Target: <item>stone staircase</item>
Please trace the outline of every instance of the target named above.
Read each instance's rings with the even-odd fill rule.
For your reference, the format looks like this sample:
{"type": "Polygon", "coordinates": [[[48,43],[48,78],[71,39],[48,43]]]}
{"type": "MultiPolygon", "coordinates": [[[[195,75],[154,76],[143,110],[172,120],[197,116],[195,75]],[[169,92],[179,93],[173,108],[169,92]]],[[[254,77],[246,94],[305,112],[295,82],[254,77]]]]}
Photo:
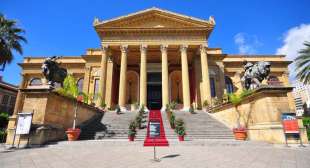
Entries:
{"type": "MultiPolygon", "coordinates": [[[[128,139],[128,127],[130,122],[134,119],[137,114],[137,112],[123,112],[120,114],[116,114],[116,112],[112,111],[108,111],[103,114],[104,115],[94,117],[91,122],[84,124],[80,137],[81,140],[86,140],[97,139],[95,140],[104,139],[128,139]]],[[[137,131],[136,140],[144,140],[146,133],[146,128],[142,129],[137,129],[137,131]]]]}
{"type": "MultiPolygon", "coordinates": [[[[128,126],[131,120],[133,120],[137,114],[137,112],[124,112],[120,114],[115,114],[117,113],[113,111],[110,111],[97,115],[90,120],[82,124],[81,127],[82,131],[80,137],[81,140],[102,139],[112,139],[128,140],[128,126]]],[[[232,131],[226,126],[210,116],[208,113],[201,111],[196,111],[195,115],[188,112],[176,111],[174,113],[177,119],[179,118],[183,118],[185,122],[186,126],[186,130],[187,134],[185,138],[186,140],[203,139],[234,139],[233,136],[232,131]]],[[[174,140],[178,139],[177,134],[170,127],[169,121],[165,112],[163,112],[162,115],[163,123],[165,130],[165,134],[167,139],[174,140]]],[[[145,129],[137,129],[137,133],[135,141],[144,141],[147,132],[145,124],[145,129]]],[[[148,114],[144,114],[146,115],[146,120],[148,120],[148,114]]]]}
{"type": "MultiPolygon", "coordinates": [[[[177,111],[175,112],[174,112],[176,119],[181,118],[184,120],[186,127],[186,132],[187,134],[185,138],[186,140],[201,139],[234,139],[232,131],[227,127],[223,124],[210,116],[208,113],[201,111],[196,111],[194,115],[188,112],[177,111]]],[[[173,132],[169,125],[168,126],[167,128],[165,125],[166,131],[166,136],[168,132],[169,138],[173,139],[177,138],[176,134],[173,132]],[[174,134],[175,136],[171,135],[169,134],[174,134]]],[[[166,119],[165,118],[166,123],[169,124],[168,120],[166,119]]],[[[166,117],[167,116],[163,114],[163,116],[165,116],[166,117]]]]}

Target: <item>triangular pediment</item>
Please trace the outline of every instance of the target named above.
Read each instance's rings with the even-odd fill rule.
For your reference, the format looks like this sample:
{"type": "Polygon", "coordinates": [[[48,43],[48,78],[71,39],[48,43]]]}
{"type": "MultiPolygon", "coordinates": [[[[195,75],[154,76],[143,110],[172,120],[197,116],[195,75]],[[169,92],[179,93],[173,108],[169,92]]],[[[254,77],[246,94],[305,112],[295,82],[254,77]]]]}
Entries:
{"type": "Polygon", "coordinates": [[[122,16],[117,18],[104,21],[100,21],[96,18],[93,25],[97,28],[180,28],[203,27],[213,27],[215,23],[213,18],[211,16],[208,21],[187,16],[160,9],[156,8],[152,8],[145,10],[124,16],[122,16]]]}

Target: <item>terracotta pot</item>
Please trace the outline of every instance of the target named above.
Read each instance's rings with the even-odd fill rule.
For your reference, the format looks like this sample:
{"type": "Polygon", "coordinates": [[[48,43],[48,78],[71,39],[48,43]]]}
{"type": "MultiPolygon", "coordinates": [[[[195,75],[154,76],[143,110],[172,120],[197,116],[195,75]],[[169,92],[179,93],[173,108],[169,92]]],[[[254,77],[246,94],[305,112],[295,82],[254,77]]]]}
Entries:
{"type": "Polygon", "coordinates": [[[135,136],[128,136],[129,141],[134,141],[135,136]]]}
{"type": "Polygon", "coordinates": [[[66,132],[67,134],[68,140],[70,141],[74,141],[78,139],[81,131],[79,128],[74,129],[70,128],[68,128],[66,132]]]}
{"type": "Polygon", "coordinates": [[[234,135],[236,140],[245,140],[247,137],[247,132],[244,130],[234,130],[234,135]]]}
{"type": "Polygon", "coordinates": [[[83,102],[83,98],[85,98],[81,95],[77,96],[77,101],[79,102],[83,102]]]}
{"type": "Polygon", "coordinates": [[[184,141],[184,135],[182,136],[178,136],[179,140],[180,141],[184,141]]]}

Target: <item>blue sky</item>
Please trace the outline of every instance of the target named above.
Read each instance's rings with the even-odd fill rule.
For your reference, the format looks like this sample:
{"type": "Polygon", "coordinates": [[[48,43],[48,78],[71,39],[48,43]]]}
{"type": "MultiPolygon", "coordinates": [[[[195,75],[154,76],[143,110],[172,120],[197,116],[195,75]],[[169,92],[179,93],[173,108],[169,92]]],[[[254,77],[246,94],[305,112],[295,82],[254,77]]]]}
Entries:
{"type": "MultiPolygon", "coordinates": [[[[208,19],[210,15],[215,16],[216,26],[209,39],[209,47],[221,47],[225,53],[234,54],[244,53],[247,54],[263,54],[288,53],[286,45],[292,46],[296,40],[287,41],[289,35],[291,31],[297,29],[299,36],[303,36],[301,40],[307,39],[310,35],[305,36],[299,30],[303,28],[307,30],[310,28],[301,26],[310,24],[309,0],[241,0],[227,1],[221,0],[149,0],[101,0],[91,1],[65,0],[41,1],[29,0],[25,1],[11,0],[2,0],[0,6],[0,10],[6,17],[18,20],[19,26],[25,29],[28,43],[24,45],[24,56],[79,55],[84,54],[86,49],[99,47],[99,39],[92,26],[93,19],[97,17],[102,20],[124,15],[155,6],[156,7],[191,16],[203,19],[208,19]]],[[[15,54],[15,61],[6,68],[5,72],[2,73],[5,81],[15,84],[19,84],[20,80],[20,67],[15,63],[22,62],[22,56],[15,54]]],[[[294,37],[297,32],[292,32],[294,37]]],[[[290,50],[296,50],[296,47],[290,50]]]]}

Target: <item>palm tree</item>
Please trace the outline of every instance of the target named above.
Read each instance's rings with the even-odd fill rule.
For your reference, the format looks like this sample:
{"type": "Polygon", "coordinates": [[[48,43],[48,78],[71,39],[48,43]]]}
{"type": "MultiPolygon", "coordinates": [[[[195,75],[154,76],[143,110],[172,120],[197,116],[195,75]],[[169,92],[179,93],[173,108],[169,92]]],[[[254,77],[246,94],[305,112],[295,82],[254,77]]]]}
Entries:
{"type": "Polygon", "coordinates": [[[310,84],[310,42],[304,41],[305,48],[299,51],[299,56],[294,60],[296,65],[297,77],[299,80],[305,84],[310,84]]]}
{"type": "Polygon", "coordinates": [[[26,43],[28,41],[20,34],[24,33],[24,30],[17,27],[16,25],[16,21],[14,20],[10,20],[5,18],[3,14],[0,13],[0,66],[2,66],[2,68],[0,68],[0,72],[4,70],[7,63],[11,63],[13,59],[13,55],[12,51],[14,50],[21,54],[23,53],[22,47],[20,41],[21,43],[21,41],[26,43]]]}

